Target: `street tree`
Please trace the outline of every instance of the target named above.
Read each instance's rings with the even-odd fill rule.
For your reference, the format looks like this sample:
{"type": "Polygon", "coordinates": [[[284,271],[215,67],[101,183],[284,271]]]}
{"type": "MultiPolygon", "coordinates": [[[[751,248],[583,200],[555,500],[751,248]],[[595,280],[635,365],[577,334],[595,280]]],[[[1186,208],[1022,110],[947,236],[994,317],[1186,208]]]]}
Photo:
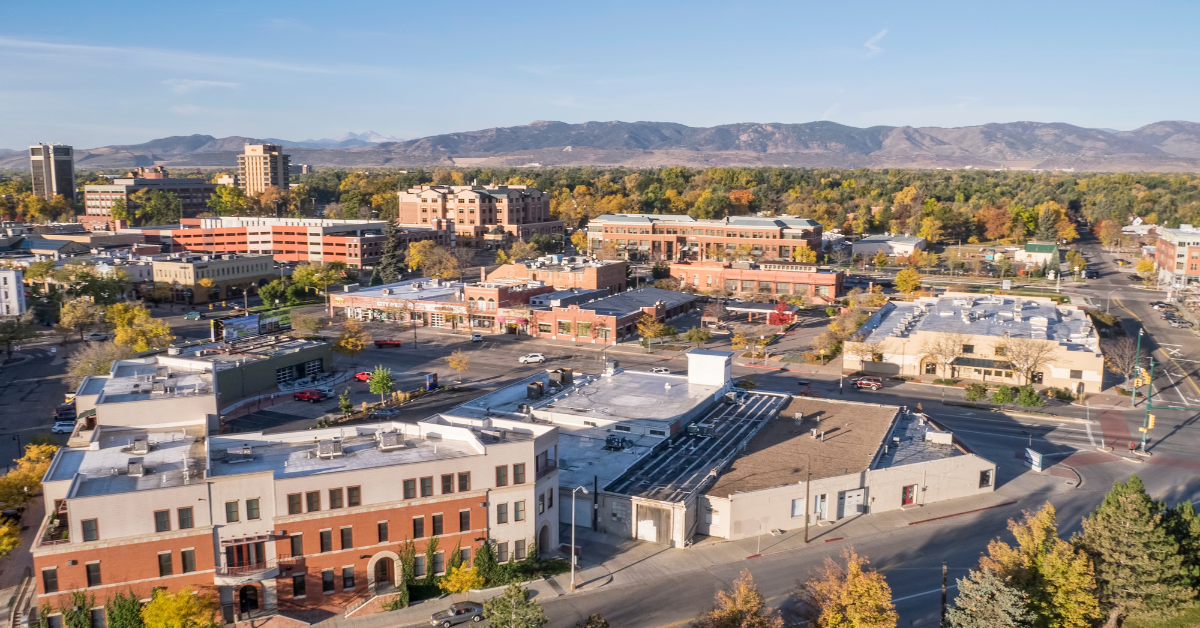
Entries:
{"type": "Polygon", "coordinates": [[[165,588],[156,589],[151,600],[142,608],[141,613],[145,628],[208,628],[216,625],[217,604],[209,594],[195,592],[188,586],[175,593],[169,593],[165,588]]]}
{"type": "Polygon", "coordinates": [[[912,268],[908,268],[897,273],[895,280],[895,285],[896,289],[904,293],[909,294],[919,291],[921,288],[921,277],[920,272],[912,268]]]}
{"type": "Polygon", "coordinates": [[[501,595],[492,598],[484,602],[484,615],[492,628],[543,628],[548,621],[540,604],[529,598],[527,590],[517,584],[510,584],[501,595]]]}
{"type": "Polygon", "coordinates": [[[1055,341],[1043,340],[1014,336],[1007,336],[1004,342],[1007,361],[1011,363],[1015,371],[1024,378],[1026,384],[1032,383],[1034,375],[1046,366],[1056,350],[1058,345],[1055,341]]]}
{"type": "Polygon", "coordinates": [[[887,339],[871,340],[864,335],[859,341],[850,340],[844,344],[846,353],[853,357],[860,362],[860,368],[865,368],[865,362],[874,362],[882,358],[887,352],[887,339]]]}
{"type": "Polygon", "coordinates": [[[106,322],[113,327],[114,333],[113,344],[128,347],[135,352],[139,352],[166,347],[174,339],[170,327],[166,321],[154,318],[146,307],[139,302],[120,302],[108,306],[105,315],[106,322]]]}
{"type": "Polygon", "coordinates": [[[1153,283],[1156,271],[1156,266],[1154,261],[1152,258],[1144,257],[1137,262],[1135,270],[1139,277],[1141,277],[1145,284],[1149,284],[1153,283]]]}
{"type": "Polygon", "coordinates": [[[880,249],[875,255],[872,262],[875,267],[880,269],[885,267],[889,264],[889,259],[887,253],[880,249]]]}
{"type": "Polygon", "coordinates": [[[73,390],[77,389],[82,380],[88,376],[101,376],[110,374],[113,361],[133,357],[134,352],[130,347],[111,343],[90,343],[75,351],[67,358],[67,372],[64,382],[73,390]]]}
{"type": "Polygon", "coordinates": [[[638,319],[637,326],[637,333],[648,343],[652,340],[663,336],[666,326],[662,323],[658,321],[657,317],[649,313],[645,313],[638,319]]]}
{"type": "Polygon", "coordinates": [[[365,330],[363,324],[356,319],[348,318],[343,325],[341,333],[334,343],[333,349],[338,353],[348,357],[352,360],[373,341],[371,334],[365,330]]]}
{"type": "Polygon", "coordinates": [[[1105,363],[1109,370],[1127,378],[1133,373],[1139,358],[1138,348],[1134,339],[1127,336],[1123,336],[1117,339],[1101,341],[1105,363]]]}
{"type": "Polygon", "coordinates": [[[21,541],[20,539],[18,526],[12,523],[7,522],[0,525],[0,559],[7,555],[13,550],[20,546],[21,541]]]}
{"type": "Polygon", "coordinates": [[[964,346],[970,342],[970,337],[964,334],[944,332],[931,335],[923,342],[920,349],[921,353],[928,359],[938,364],[942,371],[943,378],[949,378],[949,370],[955,360],[962,355],[964,346]]]}
{"type": "Polygon", "coordinates": [[[14,350],[14,346],[25,340],[36,337],[36,332],[27,315],[8,318],[0,321],[0,345],[3,345],[7,358],[11,359],[14,350]]]}
{"type": "Polygon", "coordinates": [[[1036,625],[1042,628],[1090,628],[1092,621],[1101,615],[1096,595],[1096,582],[1091,559],[1081,550],[1077,550],[1058,536],[1055,508],[1049,502],[1038,512],[1025,511],[1023,521],[1009,520],[1009,528],[1018,543],[1015,548],[997,538],[989,543],[987,554],[980,559],[980,570],[990,571],[1029,597],[1029,608],[1037,618],[1036,625]]]}
{"type": "Polygon", "coordinates": [[[59,326],[79,335],[81,341],[85,332],[102,324],[105,317],[105,311],[103,307],[86,298],[77,298],[70,300],[63,304],[60,314],[59,326]]]}
{"type": "Polygon", "coordinates": [[[1082,533],[1074,537],[1074,545],[1088,554],[1094,565],[1101,609],[1107,616],[1107,623],[1113,625],[1126,620],[1159,616],[1176,611],[1194,597],[1195,593],[1185,575],[1179,543],[1168,526],[1163,505],[1150,497],[1139,477],[1135,475],[1125,482],[1116,482],[1099,507],[1082,521],[1082,533]]]}
{"type": "Polygon", "coordinates": [[[712,332],[707,329],[699,327],[693,327],[683,334],[684,341],[694,345],[698,348],[705,343],[709,341],[713,338],[712,332]]]}
{"type": "Polygon", "coordinates": [[[345,415],[350,414],[353,410],[353,404],[350,399],[350,389],[348,386],[341,395],[338,396],[338,406],[340,411],[345,415]]]}
{"type": "Polygon", "coordinates": [[[586,253],[588,246],[588,232],[584,229],[577,229],[570,237],[571,242],[579,253],[586,253]]]}
{"type": "Polygon", "coordinates": [[[32,443],[25,446],[24,456],[14,461],[17,464],[0,478],[0,502],[8,508],[18,508],[32,499],[41,490],[41,482],[53,459],[58,447],[51,444],[40,444],[32,443]]]}
{"type": "Polygon", "coordinates": [[[379,394],[381,398],[381,403],[385,402],[385,397],[392,392],[394,385],[391,369],[381,365],[377,365],[368,382],[370,392],[374,394],[379,394]]]}
{"type": "Polygon", "coordinates": [[[470,355],[461,349],[458,349],[445,358],[450,368],[458,373],[459,383],[462,383],[462,374],[469,368],[470,360],[470,355]]]}
{"type": "Polygon", "coordinates": [[[748,569],[743,569],[729,591],[720,591],[715,595],[715,607],[691,623],[692,628],[782,628],[784,624],[779,612],[767,606],[765,598],[758,590],[754,583],[753,577],[748,569]]]}
{"type": "Polygon", "coordinates": [[[867,568],[869,560],[857,555],[852,548],[845,548],[842,554],[845,566],[827,557],[821,569],[798,588],[793,594],[810,624],[819,628],[896,628],[898,616],[893,604],[891,590],[884,576],[876,570],[867,568]]]}
{"type": "Polygon", "coordinates": [[[1029,598],[1025,593],[1011,586],[993,572],[982,570],[971,570],[966,577],[957,580],[958,593],[951,608],[947,609],[945,628],[1034,628],[1035,616],[1029,609],[1029,598]]]}

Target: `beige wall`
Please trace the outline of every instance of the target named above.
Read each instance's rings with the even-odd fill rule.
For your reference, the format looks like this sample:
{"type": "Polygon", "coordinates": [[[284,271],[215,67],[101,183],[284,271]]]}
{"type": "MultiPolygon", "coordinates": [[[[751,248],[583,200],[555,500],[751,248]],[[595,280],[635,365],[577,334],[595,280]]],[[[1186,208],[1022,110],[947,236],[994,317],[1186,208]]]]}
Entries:
{"type": "Polygon", "coordinates": [[[160,398],[144,400],[96,404],[96,424],[101,425],[134,427],[151,426],[170,426],[194,424],[198,422],[206,422],[210,431],[216,430],[218,413],[216,393],[199,395],[164,395],[160,398]]]}
{"type": "Polygon", "coordinates": [[[172,530],[177,529],[177,508],[193,507],[194,527],[201,528],[211,525],[208,507],[208,488],[202,480],[198,480],[191,485],[96,496],[71,498],[68,503],[68,511],[71,544],[82,543],[82,533],[81,520],[97,519],[99,537],[102,541],[156,534],[154,526],[154,511],[171,509],[172,530]]]}

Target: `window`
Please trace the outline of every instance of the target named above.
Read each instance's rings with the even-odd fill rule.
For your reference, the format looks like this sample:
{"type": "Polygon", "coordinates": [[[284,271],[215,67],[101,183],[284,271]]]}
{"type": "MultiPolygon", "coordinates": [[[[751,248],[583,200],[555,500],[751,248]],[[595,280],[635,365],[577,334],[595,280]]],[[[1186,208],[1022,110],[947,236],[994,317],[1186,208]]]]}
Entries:
{"type": "Polygon", "coordinates": [[[1070,370],[1070,379],[1082,379],[1082,370],[1070,370]]]}
{"type": "Polygon", "coordinates": [[[293,598],[303,598],[306,594],[306,575],[297,575],[292,577],[292,594],[293,598]]]}
{"type": "Polygon", "coordinates": [[[103,608],[95,608],[90,610],[89,615],[89,628],[106,628],[107,625],[106,620],[106,610],[103,608]]]}
{"type": "Polygon", "coordinates": [[[55,614],[47,617],[47,628],[64,628],[64,624],[63,615],[59,614],[55,614]]]}
{"type": "Polygon", "coordinates": [[[444,551],[439,551],[434,554],[433,559],[433,564],[432,568],[434,574],[442,573],[445,571],[444,560],[444,551]]]}
{"type": "Polygon", "coordinates": [[[459,512],[459,524],[460,532],[464,532],[471,529],[471,513],[469,509],[467,510],[463,510],[459,512]]]}
{"type": "Polygon", "coordinates": [[[322,573],[322,593],[326,595],[335,593],[334,574],[333,570],[324,570],[322,573]]]}
{"type": "Polygon", "coordinates": [[[571,321],[558,321],[558,335],[564,335],[571,336],[571,321]]]}
{"type": "Polygon", "coordinates": [[[361,505],[361,488],[356,486],[354,487],[349,487],[346,489],[347,503],[348,507],[356,507],[361,505]]]}
{"type": "Polygon", "coordinates": [[[514,560],[523,560],[526,558],[525,549],[525,540],[514,540],[514,560]]]}
{"type": "Polygon", "coordinates": [[[291,515],[299,514],[302,512],[301,503],[301,496],[298,492],[297,494],[290,494],[287,496],[288,504],[288,514],[291,515]]]}
{"type": "Polygon", "coordinates": [[[804,506],[805,502],[804,498],[796,498],[791,500],[791,517],[799,517],[804,515],[804,506]]]}
{"type": "Polygon", "coordinates": [[[616,431],[626,432],[630,432],[631,431],[631,427],[626,425],[615,425],[614,427],[616,431]]]}
{"type": "Polygon", "coordinates": [[[319,532],[320,540],[320,552],[323,553],[332,551],[331,530],[323,530],[319,532]]]}
{"type": "Polygon", "coordinates": [[[193,527],[193,510],[190,506],[185,508],[179,508],[177,512],[178,518],[178,525],[179,529],[189,529],[193,527]]]}
{"type": "Polygon", "coordinates": [[[341,549],[349,549],[353,547],[352,528],[351,526],[347,526],[340,529],[340,535],[341,549]]]}
{"type": "Polygon", "coordinates": [[[547,491],[547,508],[552,510],[554,503],[554,493],[556,489],[553,487],[547,491]]]}
{"type": "Polygon", "coordinates": [[[340,488],[329,490],[329,508],[334,509],[343,508],[343,490],[340,488]]]}
{"type": "Polygon", "coordinates": [[[306,493],[307,512],[315,512],[320,510],[320,491],[313,491],[306,493]]]}
{"type": "Polygon", "coordinates": [[[589,322],[578,322],[577,325],[577,336],[584,337],[590,336],[591,326],[592,324],[589,322]]]}
{"type": "Polygon", "coordinates": [[[441,476],[442,494],[450,494],[454,492],[454,478],[453,474],[446,474],[441,476]]]}
{"type": "Polygon", "coordinates": [[[497,562],[502,563],[509,561],[509,548],[507,542],[497,543],[497,562]]]}
{"type": "Polygon", "coordinates": [[[172,556],[171,552],[163,552],[158,554],[158,565],[160,577],[170,576],[173,572],[172,565],[172,556]]]}
{"type": "Polygon", "coordinates": [[[433,482],[433,478],[431,477],[420,478],[421,497],[430,497],[434,495],[433,482]]]}
{"type": "Polygon", "coordinates": [[[239,522],[239,505],[238,501],[225,502],[225,516],[227,523],[239,522]]]}
{"type": "Polygon", "coordinates": [[[84,541],[94,541],[98,540],[98,522],[95,518],[81,521],[82,532],[84,541]]]}
{"type": "Polygon", "coordinates": [[[504,466],[496,466],[496,487],[503,487],[508,485],[508,477],[507,473],[508,469],[506,465],[504,466]]]}
{"type": "Polygon", "coordinates": [[[377,522],[377,533],[378,543],[384,543],[389,540],[388,523],[387,521],[377,522]]]}
{"type": "Polygon", "coordinates": [[[342,570],[343,590],[352,590],[355,586],[354,566],[348,566],[343,568],[342,570]]]}
{"type": "Polygon", "coordinates": [[[513,484],[523,484],[525,481],[525,464],[523,463],[513,465],[513,484]]]}
{"type": "Polygon", "coordinates": [[[908,485],[902,487],[902,495],[901,506],[915,504],[915,499],[916,485],[908,485]]]}
{"type": "Polygon", "coordinates": [[[413,518],[413,538],[422,538],[425,536],[424,529],[424,516],[418,516],[413,518]]]}
{"type": "Polygon", "coordinates": [[[43,588],[45,593],[53,593],[58,591],[57,569],[55,568],[42,569],[43,588]]]}
{"type": "Polygon", "coordinates": [[[412,499],[416,498],[416,481],[411,479],[403,481],[403,489],[404,499],[412,499]]]}
{"type": "Polygon", "coordinates": [[[98,562],[85,565],[87,587],[91,587],[102,585],[101,579],[100,564],[98,562]]]}
{"type": "Polygon", "coordinates": [[[525,500],[514,502],[514,521],[525,521],[525,500]]]}
{"type": "Polygon", "coordinates": [[[443,533],[443,514],[434,514],[432,517],[432,536],[441,536],[443,533]]]}
{"type": "Polygon", "coordinates": [[[424,577],[426,574],[426,564],[424,555],[419,555],[414,558],[414,577],[424,577]]]}
{"type": "Polygon", "coordinates": [[[186,549],[181,551],[181,561],[182,573],[189,573],[194,572],[196,568],[195,563],[195,552],[191,549],[186,549]]]}
{"type": "Polygon", "coordinates": [[[994,355],[998,357],[1002,357],[1006,356],[1006,347],[1002,346],[1003,345],[999,345],[994,348],[994,355]]]}
{"type": "Polygon", "coordinates": [[[259,499],[246,499],[246,511],[248,520],[257,520],[260,518],[259,499]]]}
{"type": "Polygon", "coordinates": [[[974,346],[965,344],[962,347],[962,353],[967,354],[974,354],[974,346]]]}
{"type": "Polygon", "coordinates": [[[648,430],[649,434],[653,436],[666,436],[666,432],[663,430],[659,430],[652,429],[648,430]]]}
{"type": "Polygon", "coordinates": [[[303,538],[302,534],[294,534],[290,536],[290,549],[293,557],[304,556],[303,545],[303,538]]]}
{"type": "Polygon", "coordinates": [[[538,515],[545,513],[545,496],[546,495],[542,494],[538,496],[538,515]]]}
{"type": "Polygon", "coordinates": [[[471,550],[470,548],[461,548],[460,551],[460,558],[462,562],[463,567],[470,568],[471,550]]]}
{"type": "Polygon", "coordinates": [[[470,491],[470,472],[465,472],[463,473],[458,473],[458,491],[461,492],[470,491]]]}
{"type": "Polygon", "coordinates": [[[539,334],[551,334],[552,330],[552,325],[548,323],[538,323],[538,330],[539,334]]]}
{"type": "Polygon", "coordinates": [[[508,505],[505,503],[501,503],[496,505],[496,524],[504,524],[508,522],[508,505]]]}
{"type": "Polygon", "coordinates": [[[170,522],[169,511],[164,510],[162,511],[155,511],[154,514],[155,526],[156,532],[163,532],[170,531],[170,522]]]}
{"type": "Polygon", "coordinates": [[[992,483],[992,475],[993,471],[989,469],[980,472],[979,488],[991,487],[992,483]]]}

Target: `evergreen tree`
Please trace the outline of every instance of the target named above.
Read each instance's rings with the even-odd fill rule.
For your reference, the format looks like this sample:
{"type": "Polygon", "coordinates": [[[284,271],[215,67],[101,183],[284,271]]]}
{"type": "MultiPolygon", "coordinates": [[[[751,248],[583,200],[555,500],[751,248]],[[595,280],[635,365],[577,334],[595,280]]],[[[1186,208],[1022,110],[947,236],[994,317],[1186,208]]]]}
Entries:
{"type": "Polygon", "coordinates": [[[1057,241],[1057,228],[1058,216],[1052,207],[1047,206],[1041,212],[1038,219],[1037,230],[1034,236],[1039,240],[1053,242],[1057,241]]]}
{"type": "Polygon", "coordinates": [[[369,279],[369,286],[377,286],[383,284],[384,282],[381,271],[378,265],[373,268],[372,274],[369,279]]]}
{"type": "Polygon", "coordinates": [[[535,601],[528,599],[528,591],[517,584],[510,584],[502,595],[490,599],[484,602],[484,615],[492,628],[542,628],[548,621],[540,604],[535,601]]]}
{"type": "Polygon", "coordinates": [[[1185,500],[1165,513],[1167,525],[1180,547],[1179,553],[1182,559],[1184,573],[1193,588],[1200,587],[1200,519],[1190,501],[1185,500]]]}
{"type": "Polygon", "coordinates": [[[1101,608],[1108,613],[1109,624],[1130,617],[1146,617],[1177,609],[1196,595],[1186,577],[1179,544],[1165,520],[1163,506],[1148,495],[1139,477],[1134,475],[1126,483],[1116,482],[1099,507],[1082,522],[1083,532],[1074,538],[1075,545],[1085,551],[1094,561],[1101,608]]]}
{"type": "Polygon", "coordinates": [[[945,628],[1033,628],[1035,618],[1028,608],[1028,595],[1010,586],[992,571],[972,570],[968,576],[957,581],[958,591],[953,607],[947,610],[945,628]]]}
{"type": "Polygon", "coordinates": [[[384,231],[385,240],[382,247],[382,254],[379,262],[376,267],[384,283],[392,283],[397,282],[404,269],[404,257],[400,242],[397,237],[397,230],[394,221],[388,219],[384,231]]]}

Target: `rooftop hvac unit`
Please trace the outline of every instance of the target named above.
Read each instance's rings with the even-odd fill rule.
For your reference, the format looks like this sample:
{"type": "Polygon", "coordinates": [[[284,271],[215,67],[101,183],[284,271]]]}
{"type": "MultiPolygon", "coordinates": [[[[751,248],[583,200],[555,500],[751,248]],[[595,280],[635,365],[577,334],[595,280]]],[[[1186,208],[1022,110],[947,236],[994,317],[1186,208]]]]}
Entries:
{"type": "Polygon", "coordinates": [[[532,382],[527,385],[527,399],[536,400],[541,399],[544,393],[544,387],[542,382],[532,382]]]}
{"type": "Polygon", "coordinates": [[[146,470],[141,459],[131,459],[127,466],[127,475],[131,477],[142,477],[146,474],[146,470]]]}
{"type": "Polygon", "coordinates": [[[131,448],[131,452],[138,455],[144,455],[149,453],[150,448],[148,439],[144,438],[134,440],[131,448]]]}
{"type": "Polygon", "coordinates": [[[563,376],[563,371],[560,369],[549,370],[549,382],[552,387],[562,387],[564,379],[563,376]]]}
{"type": "Polygon", "coordinates": [[[388,432],[380,435],[379,442],[379,449],[382,451],[390,451],[405,448],[405,441],[402,433],[394,432],[388,432]]]}
{"type": "Polygon", "coordinates": [[[240,447],[232,448],[227,449],[226,456],[226,462],[231,464],[248,462],[252,460],[252,448],[248,446],[244,446],[240,447]]]}
{"type": "Polygon", "coordinates": [[[561,368],[562,376],[562,381],[564,385],[573,385],[573,369],[568,367],[561,368]]]}
{"type": "Polygon", "coordinates": [[[344,455],[342,443],[340,439],[331,439],[331,440],[318,441],[317,454],[319,458],[331,459],[336,457],[340,457],[344,455]]]}

